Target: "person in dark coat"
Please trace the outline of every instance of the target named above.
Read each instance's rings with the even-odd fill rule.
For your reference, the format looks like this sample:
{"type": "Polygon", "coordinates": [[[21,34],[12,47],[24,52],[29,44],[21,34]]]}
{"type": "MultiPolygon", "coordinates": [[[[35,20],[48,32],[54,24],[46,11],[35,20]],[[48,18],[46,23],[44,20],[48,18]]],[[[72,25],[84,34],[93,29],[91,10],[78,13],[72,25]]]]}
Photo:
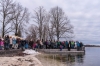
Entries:
{"type": "Polygon", "coordinates": [[[21,40],[21,49],[24,50],[25,50],[25,46],[26,42],[25,40],[21,40]]]}
{"type": "Polygon", "coordinates": [[[66,48],[67,50],[68,48],[68,42],[67,40],[65,44],[66,48]]]}
{"type": "Polygon", "coordinates": [[[71,41],[69,41],[68,46],[68,51],[70,51],[71,43],[71,41]]]}
{"type": "Polygon", "coordinates": [[[29,48],[32,49],[33,47],[33,41],[31,41],[33,40],[29,41],[29,48]]]}
{"type": "Polygon", "coordinates": [[[0,36],[0,51],[2,49],[1,44],[2,40],[0,36]]]}
{"type": "Polygon", "coordinates": [[[18,39],[18,49],[22,48],[21,47],[21,39],[18,39]]]}
{"type": "Polygon", "coordinates": [[[7,50],[9,49],[10,40],[8,34],[6,37],[5,35],[4,44],[4,49],[7,50]]]}
{"type": "Polygon", "coordinates": [[[80,50],[82,50],[83,44],[84,43],[80,42],[80,50]]]}

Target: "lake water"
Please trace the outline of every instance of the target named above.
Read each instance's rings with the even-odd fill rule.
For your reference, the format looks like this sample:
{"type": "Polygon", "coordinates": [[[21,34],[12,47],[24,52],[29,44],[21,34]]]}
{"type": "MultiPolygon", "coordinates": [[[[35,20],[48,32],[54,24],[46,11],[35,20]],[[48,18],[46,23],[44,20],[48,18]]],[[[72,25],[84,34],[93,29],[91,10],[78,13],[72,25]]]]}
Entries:
{"type": "Polygon", "coordinates": [[[68,66],[100,66],[100,47],[88,47],[84,50],[86,50],[85,55],[75,57],[75,62],[71,63],[69,63],[70,65],[68,66]]]}
{"type": "Polygon", "coordinates": [[[51,66],[50,64],[53,64],[52,66],[100,66],[100,47],[87,47],[85,48],[85,54],[77,54],[77,55],[63,55],[63,54],[60,54],[60,55],[55,55],[54,53],[53,55],[47,54],[46,55],[43,55],[44,57],[43,57],[41,62],[43,62],[43,63],[47,63],[47,65],[50,65],[51,66]],[[43,58],[46,58],[44,59],[45,60],[45,62],[43,62],[43,58]],[[60,64],[63,64],[63,65],[60,65],[60,64]],[[54,60],[56,60],[56,62],[54,60]],[[52,59],[50,60],[50,59],[52,59]],[[48,61],[50,61],[48,62],[48,61]],[[57,65],[57,64],[59,64],[57,65]],[[59,63],[58,62],[59,62],[59,63]]]}

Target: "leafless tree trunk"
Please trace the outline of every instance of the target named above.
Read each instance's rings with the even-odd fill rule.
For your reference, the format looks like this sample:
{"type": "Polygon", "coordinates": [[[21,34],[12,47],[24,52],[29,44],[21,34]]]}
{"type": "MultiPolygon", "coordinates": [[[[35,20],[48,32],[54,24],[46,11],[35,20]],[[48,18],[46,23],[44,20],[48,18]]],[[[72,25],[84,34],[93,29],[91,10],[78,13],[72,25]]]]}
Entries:
{"type": "Polygon", "coordinates": [[[49,27],[50,21],[50,17],[47,13],[46,15],[45,22],[43,26],[43,41],[45,41],[49,39],[49,27]]]}
{"type": "Polygon", "coordinates": [[[54,26],[52,25],[50,26],[49,27],[49,38],[51,41],[55,39],[54,37],[55,35],[54,26]]]}
{"type": "Polygon", "coordinates": [[[43,41],[47,40],[48,39],[49,39],[48,35],[49,37],[49,29],[48,24],[45,24],[43,28],[43,41]]]}
{"type": "Polygon", "coordinates": [[[57,38],[57,41],[59,41],[59,38],[63,36],[66,32],[66,34],[69,33],[73,33],[72,27],[73,28],[65,14],[61,8],[57,6],[58,7],[55,7],[50,10],[51,20],[51,26],[54,26],[55,34],[57,38]]]}
{"type": "Polygon", "coordinates": [[[11,28],[10,23],[13,19],[13,17],[12,12],[13,14],[12,8],[14,4],[12,0],[0,0],[0,21],[2,24],[2,37],[4,37],[4,35],[12,31],[11,28]],[[8,25],[9,25],[9,26],[8,27],[8,25]]]}
{"type": "Polygon", "coordinates": [[[27,32],[28,36],[27,38],[31,37],[32,39],[32,40],[36,41],[36,40],[38,36],[38,27],[37,26],[32,24],[29,28],[28,32],[29,30],[28,34],[27,32]]]}
{"type": "Polygon", "coordinates": [[[35,22],[36,22],[37,27],[38,25],[39,38],[41,41],[43,38],[43,27],[45,22],[46,16],[46,12],[44,8],[43,7],[39,7],[36,11],[35,9],[35,13],[33,17],[34,21],[35,22]]]}
{"type": "Polygon", "coordinates": [[[26,30],[24,29],[26,25],[27,23],[28,25],[29,17],[28,9],[27,8],[23,8],[20,4],[16,4],[13,6],[16,6],[12,8],[14,12],[13,15],[14,19],[12,23],[13,24],[13,28],[15,32],[15,34],[16,36],[21,36],[21,34],[19,35],[19,30],[22,34],[23,30],[26,30]]]}

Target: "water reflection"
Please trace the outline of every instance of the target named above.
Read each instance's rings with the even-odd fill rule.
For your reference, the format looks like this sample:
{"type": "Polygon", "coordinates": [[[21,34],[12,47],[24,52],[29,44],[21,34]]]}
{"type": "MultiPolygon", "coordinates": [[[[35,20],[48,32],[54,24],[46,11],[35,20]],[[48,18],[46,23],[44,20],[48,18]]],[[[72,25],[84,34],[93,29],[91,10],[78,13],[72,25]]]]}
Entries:
{"type": "MultiPolygon", "coordinates": [[[[84,54],[47,54],[46,53],[45,58],[52,59],[54,62],[56,60],[57,61],[64,64],[66,66],[66,65],[69,66],[74,66],[76,62],[77,63],[78,63],[82,64],[84,61],[84,54]]],[[[57,64],[55,62],[52,63],[57,64]]],[[[47,59],[47,61],[48,61],[48,60],[47,59]]],[[[59,66],[60,66],[60,65],[59,64],[59,66]]]]}
{"type": "Polygon", "coordinates": [[[75,62],[75,56],[68,54],[66,58],[68,59],[66,61],[71,63],[75,62]]]}
{"type": "Polygon", "coordinates": [[[43,64],[44,62],[43,66],[100,66],[100,47],[88,47],[84,49],[87,51],[83,54],[42,54],[44,55],[40,54],[40,56],[38,56],[38,58],[43,64]],[[62,65],[63,62],[64,65],[62,65]]]}
{"type": "Polygon", "coordinates": [[[75,57],[77,63],[83,63],[84,62],[83,58],[84,60],[84,55],[76,55],[76,59],[75,57]]]}

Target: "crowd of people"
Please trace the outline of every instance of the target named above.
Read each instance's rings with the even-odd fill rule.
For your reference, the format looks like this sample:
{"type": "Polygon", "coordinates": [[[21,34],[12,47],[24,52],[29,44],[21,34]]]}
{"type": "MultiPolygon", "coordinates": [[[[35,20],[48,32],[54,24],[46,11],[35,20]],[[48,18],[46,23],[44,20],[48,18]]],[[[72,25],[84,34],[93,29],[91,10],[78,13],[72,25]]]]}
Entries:
{"type": "Polygon", "coordinates": [[[64,49],[68,49],[70,52],[70,49],[75,49],[79,50],[77,51],[82,50],[83,46],[84,46],[82,42],[76,41],[50,41],[48,40],[43,43],[45,48],[48,49],[60,49],[60,50],[64,49]]]}
{"type": "Polygon", "coordinates": [[[29,40],[25,40],[18,37],[16,38],[17,37],[8,36],[8,35],[4,37],[4,38],[3,40],[0,36],[0,50],[4,50],[15,49],[60,49],[60,50],[64,49],[68,49],[70,52],[70,49],[76,49],[79,50],[77,51],[82,50],[83,44],[82,42],[74,41],[49,41],[51,40],[41,41],[42,40],[33,41],[32,39],[28,41],[29,40]]]}

